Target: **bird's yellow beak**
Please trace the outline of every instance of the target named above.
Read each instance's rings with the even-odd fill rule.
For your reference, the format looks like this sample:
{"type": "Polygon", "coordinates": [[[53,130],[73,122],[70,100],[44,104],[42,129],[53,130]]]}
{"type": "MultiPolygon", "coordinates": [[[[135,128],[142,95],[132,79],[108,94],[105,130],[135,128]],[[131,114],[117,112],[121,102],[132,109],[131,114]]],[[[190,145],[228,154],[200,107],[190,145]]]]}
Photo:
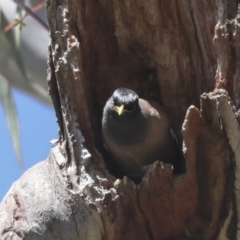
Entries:
{"type": "Polygon", "coordinates": [[[115,109],[118,114],[119,115],[123,114],[125,112],[124,105],[119,106],[121,107],[115,106],[115,109]]]}

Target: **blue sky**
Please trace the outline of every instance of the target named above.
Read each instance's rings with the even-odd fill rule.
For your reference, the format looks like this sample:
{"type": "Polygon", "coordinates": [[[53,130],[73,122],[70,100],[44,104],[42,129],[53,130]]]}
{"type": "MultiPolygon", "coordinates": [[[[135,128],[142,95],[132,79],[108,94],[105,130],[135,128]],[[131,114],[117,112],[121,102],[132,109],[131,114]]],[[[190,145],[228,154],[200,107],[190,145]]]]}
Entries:
{"type": "MultiPolygon", "coordinates": [[[[17,107],[20,128],[22,152],[23,157],[24,169],[21,169],[15,155],[7,124],[2,107],[0,102],[0,202],[10,188],[13,182],[20,178],[23,173],[32,166],[41,161],[47,158],[50,152],[51,148],[50,140],[57,138],[58,134],[58,127],[56,123],[56,117],[53,109],[18,91],[14,91],[15,102],[17,107]]],[[[34,20],[30,15],[23,20],[26,25],[21,31],[19,48],[26,71],[29,78],[35,86],[38,85],[38,81],[46,81],[47,57],[47,53],[48,45],[50,40],[48,31],[40,25],[38,21],[34,20]],[[33,35],[34,38],[28,37],[33,35]]],[[[1,68],[1,74],[12,82],[16,81],[16,75],[20,85],[22,81],[27,81],[21,76],[21,72],[14,61],[13,56],[9,50],[11,47],[6,47],[6,56],[8,56],[5,63],[4,68],[1,68]]],[[[18,15],[16,13],[16,4],[12,1],[0,0],[0,7],[10,23],[14,22],[18,15]]],[[[47,22],[45,8],[42,9],[36,13],[43,21],[47,22]]],[[[27,1],[26,3],[31,8],[42,1],[27,1]]],[[[0,27],[6,27],[1,25],[2,23],[0,20],[0,27]]]]}
{"type": "Polygon", "coordinates": [[[22,152],[24,164],[24,169],[21,169],[15,155],[3,110],[0,103],[0,202],[10,188],[13,182],[20,178],[23,173],[32,166],[48,157],[51,149],[51,145],[50,140],[57,138],[58,134],[58,127],[56,121],[55,113],[53,109],[40,103],[36,100],[18,91],[14,91],[14,96],[19,118],[22,152]]]}

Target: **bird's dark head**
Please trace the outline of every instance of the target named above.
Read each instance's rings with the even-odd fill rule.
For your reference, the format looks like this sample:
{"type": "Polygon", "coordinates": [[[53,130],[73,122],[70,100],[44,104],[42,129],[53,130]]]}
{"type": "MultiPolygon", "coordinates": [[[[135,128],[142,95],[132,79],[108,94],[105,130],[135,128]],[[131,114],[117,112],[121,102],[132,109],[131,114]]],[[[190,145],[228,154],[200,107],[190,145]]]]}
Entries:
{"type": "Polygon", "coordinates": [[[129,144],[136,143],[136,141],[142,138],[145,133],[146,123],[145,118],[142,113],[141,108],[139,104],[139,98],[137,94],[133,91],[129,89],[125,88],[117,88],[107,102],[104,108],[103,115],[102,124],[103,130],[111,139],[119,144],[129,144]]]}
{"type": "Polygon", "coordinates": [[[137,109],[139,105],[138,104],[139,97],[138,96],[135,92],[129,89],[125,88],[119,88],[115,90],[111,98],[111,101],[112,107],[118,114],[119,115],[130,113],[137,109]]]}

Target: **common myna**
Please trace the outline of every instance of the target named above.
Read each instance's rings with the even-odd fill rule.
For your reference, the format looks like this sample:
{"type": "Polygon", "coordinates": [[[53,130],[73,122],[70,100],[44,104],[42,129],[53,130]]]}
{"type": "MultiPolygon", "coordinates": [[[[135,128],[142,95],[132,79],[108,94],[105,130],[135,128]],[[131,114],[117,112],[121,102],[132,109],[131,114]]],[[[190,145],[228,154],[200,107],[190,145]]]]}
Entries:
{"type": "Polygon", "coordinates": [[[163,109],[158,103],[151,101],[147,101],[138,97],[138,95],[132,90],[125,88],[117,88],[109,99],[106,104],[103,111],[102,126],[102,134],[105,148],[111,154],[111,159],[122,174],[127,176],[135,182],[139,182],[145,174],[144,167],[145,166],[150,164],[157,160],[173,165],[175,169],[177,165],[177,159],[176,138],[170,127],[170,124],[167,116],[163,109]]]}

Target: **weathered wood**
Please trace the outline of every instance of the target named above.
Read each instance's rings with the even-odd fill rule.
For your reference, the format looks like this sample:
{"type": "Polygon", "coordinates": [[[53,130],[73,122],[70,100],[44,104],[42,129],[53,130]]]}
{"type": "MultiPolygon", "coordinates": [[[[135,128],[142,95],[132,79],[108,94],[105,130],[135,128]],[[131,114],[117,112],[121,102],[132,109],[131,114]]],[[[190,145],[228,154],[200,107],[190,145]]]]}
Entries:
{"type": "Polygon", "coordinates": [[[38,165],[24,175],[13,187],[0,205],[0,236],[6,239],[33,239],[115,239],[154,239],[158,240],[179,239],[238,239],[239,179],[239,156],[238,149],[239,129],[233,105],[239,106],[238,72],[239,54],[237,1],[171,1],[159,0],[119,1],[87,0],[57,1],[47,0],[47,9],[50,28],[51,42],[49,48],[49,71],[48,82],[60,128],[59,143],[54,147],[48,160],[38,165]],[[186,173],[172,177],[172,168],[157,161],[151,166],[140,184],[136,185],[126,177],[119,180],[109,173],[105,161],[107,157],[102,147],[100,130],[102,111],[105,102],[115,88],[122,86],[132,88],[143,98],[153,99],[163,104],[168,113],[174,129],[183,145],[183,150],[186,162],[186,173]]]}
{"type": "MultiPolygon", "coordinates": [[[[203,95],[201,113],[194,107],[189,108],[183,127],[184,145],[184,151],[187,162],[187,173],[183,175],[172,178],[172,169],[167,165],[156,162],[149,169],[143,181],[137,186],[127,178],[115,182],[98,172],[93,163],[81,167],[78,191],[72,189],[72,183],[69,177],[71,166],[68,166],[67,160],[61,153],[60,145],[55,146],[49,159],[30,170],[15,184],[3,201],[0,210],[0,221],[1,231],[6,240],[17,235],[31,239],[99,239],[103,238],[110,239],[176,239],[189,236],[193,239],[214,239],[222,225],[222,221],[228,212],[227,202],[233,206],[232,198],[226,198],[227,187],[232,190],[232,185],[228,184],[228,173],[230,152],[229,147],[236,144],[235,139],[230,145],[226,140],[225,133],[233,135],[231,121],[237,123],[225,91],[219,91],[213,94],[203,95]],[[55,231],[60,228],[64,230],[57,233],[55,231]],[[228,122],[229,126],[225,127],[224,122],[228,122]],[[88,236],[87,231],[92,231],[88,236]],[[11,219],[9,213],[13,213],[11,219]]],[[[232,212],[237,210],[231,207],[232,212]]]]}

